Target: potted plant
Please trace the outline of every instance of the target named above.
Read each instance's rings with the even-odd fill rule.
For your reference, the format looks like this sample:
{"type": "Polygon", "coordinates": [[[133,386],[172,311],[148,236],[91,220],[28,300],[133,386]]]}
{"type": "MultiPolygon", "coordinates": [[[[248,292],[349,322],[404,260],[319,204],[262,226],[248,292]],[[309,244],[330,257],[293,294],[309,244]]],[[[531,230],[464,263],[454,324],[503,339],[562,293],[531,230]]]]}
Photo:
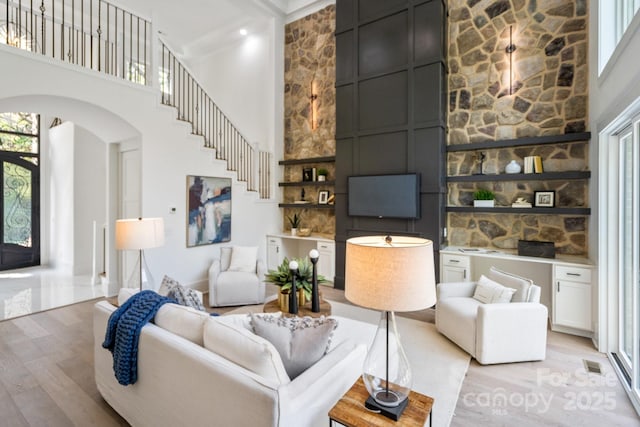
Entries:
{"type": "MultiPolygon", "coordinates": [[[[280,287],[279,300],[280,307],[282,311],[288,311],[289,294],[292,287],[292,275],[289,266],[290,260],[286,257],[280,266],[275,270],[269,270],[265,276],[264,283],[271,283],[280,287]]],[[[312,279],[313,267],[311,262],[307,256],[306,258],[292,259],[298,263],[298,270],[296,276],[296,287],[298,291],[298,304],[301,306],[311,298],[312,286],[312,279]]],[[[327,282],[326,278],[321,275],[317,275],[318,284],[327,282]]]]}
{"type": "Polygon", "coordinates": [[[495,197],[494,193],[490,190],[486,189],[479,189],[474,192],[474,207],[494,207],[495,201],[495,197]]]}
{"type": "Polygon", "coordinates": [[[317,171],[317,177],[318,181],[326,181],[326,178],[328,174],[328,170],[325,168],[319,168],[317,171]]]}
{"type": "Polygon", "coordinates": [[[297,235],[297,231],[300,225],[301,221],[301,217],[302,216],[297,213],[296,212],[293,216],[289,216],[287,217],[290,223],[291,227],[291,233],[292,237],[297,235]]]}

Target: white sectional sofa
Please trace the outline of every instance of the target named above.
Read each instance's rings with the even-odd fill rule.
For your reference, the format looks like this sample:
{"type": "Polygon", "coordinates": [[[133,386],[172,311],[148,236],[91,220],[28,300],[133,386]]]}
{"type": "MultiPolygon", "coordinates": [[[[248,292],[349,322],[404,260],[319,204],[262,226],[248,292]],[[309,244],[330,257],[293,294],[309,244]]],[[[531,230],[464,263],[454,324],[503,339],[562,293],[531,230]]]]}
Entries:
{"type": "Polygon", "coordinates": [[[155,324],[148,324],[142,329],[138,350],[138,380],[134,385],[121,386],[114,376],[112,354],[102,347],[109,315],[117,308],[104,300],[94,305],[95,377],[98,389],[106,401],[133,426],[230,426],[239,427],[282,426],[327,426],[329,410],[360,376],[367,348],[375,333],[376,326],[354,320],[337,317],[338,323],[328,353],[321,359],[293,380],[281,375],[280,362],[264,352],[248,350],[254,345],[247,314],[216,317],[172,304],[165,304],[156,315],[155,324]],[[230,360],[229,348],[240,346],[238,360],[230,360]]]}

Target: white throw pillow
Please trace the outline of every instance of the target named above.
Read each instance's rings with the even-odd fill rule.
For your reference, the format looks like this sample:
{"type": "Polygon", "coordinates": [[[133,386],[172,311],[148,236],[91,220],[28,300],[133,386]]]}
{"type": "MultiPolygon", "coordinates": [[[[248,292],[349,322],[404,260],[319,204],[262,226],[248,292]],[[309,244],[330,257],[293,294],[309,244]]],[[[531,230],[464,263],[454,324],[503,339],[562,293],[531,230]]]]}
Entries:
{"type": "Polygon", "coordinates": [[[517,289],[514,289],[505,287],[482,275],[478,281],[474,293],[473,298],[483,303],[509,303],[517,289]]]}
{"type": "Polygon", "coordinates": [[[330,345],[333,332],[337,326],[337,320],[323,316],[319,318],[303,317],[278,317],[270,315],[263,315],[251,314],[251,320],[254,331],[257,335],[263,337],[273,344],[281,356],[282,362],[290,378],[295,378],[322,358],[326,353],[330,345]]]}
{"type": "Polygon", "coordinates": [[[492,280],[510,288],[517,289],[512,299],[512,302],[529,302],[531,287],[533,285],[533,281],[529,279],[518,276],[514,274],[505,272],[497,269],[495,267],[491,267],[487,276],[492,280]]]}
{"type": "Polygon", "coordinates": [[[228,271],[244,272],[251,273],[256,271],[257,253],[258,247],[250,247],[234,246],[232,250],[231,259],[228,271]]]}
{"type": "Polygon", "coordinates": [[[242,325],[247,316],[222,316],[212,318],[205,324],[204,333],[204,347],[209,350],[250,371],[266,379],[275,381],[279,384],[286,384],[290,381],[278,352],[270,342],[248,330],[242,325]]]}
{"type": "Polygon", "coordinates": [[[203,345],[203,340],[204,326],[210,317],[209,313],[197,310],[193,308],[176,304],[169,303],[163,305],[156,314],[153,322],[158,326],[201,346],[203,345]]]}

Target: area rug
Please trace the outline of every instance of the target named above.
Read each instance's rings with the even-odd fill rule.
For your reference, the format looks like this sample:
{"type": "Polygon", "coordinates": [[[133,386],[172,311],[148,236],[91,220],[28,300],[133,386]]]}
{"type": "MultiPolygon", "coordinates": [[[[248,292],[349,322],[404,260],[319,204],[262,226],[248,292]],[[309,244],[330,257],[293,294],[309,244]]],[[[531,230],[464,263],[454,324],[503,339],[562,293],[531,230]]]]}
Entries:
{"type": "MultiPolygon", "coordinates": [[[[445,427],[450,425],[462,384],[469,365],[470,359],[469,355],[438,333],[433,324],[396,316],[398,330],[413,372],[413,390],[434,398],[433,419],[433,427],[445,427]]],[[[380,313],[370,310],[346,304],[330,301],[332,308],[332,314],[377,325],[380,318],[380,313]]],[[[261,306],[249,306],[234,310],[226,314],[242,314],[262,311],[261,306]]]]}

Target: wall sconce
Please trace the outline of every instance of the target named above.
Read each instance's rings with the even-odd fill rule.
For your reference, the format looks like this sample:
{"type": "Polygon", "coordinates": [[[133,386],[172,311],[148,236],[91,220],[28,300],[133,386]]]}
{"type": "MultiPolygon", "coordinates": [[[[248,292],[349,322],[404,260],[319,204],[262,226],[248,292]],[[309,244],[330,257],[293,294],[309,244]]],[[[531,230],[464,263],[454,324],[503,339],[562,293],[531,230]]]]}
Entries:
{"type": "Polygon", "coordinates": [[[509,40],[509,44],[506,46],[505,51],[509,56],[509,95],[513,94],[513,53],[516,49],[516,45],[513,42],[513,35],[512,26],[510,26],[509,40]]]}
{"type": "Polygon", "coordinates": [[[318,99],[317,90],[317,84],[314,78],[311,82],[310,105],[310,119],[311,129],[314,130],[318,127],[318,104],[317,97],[318,99]]]}

